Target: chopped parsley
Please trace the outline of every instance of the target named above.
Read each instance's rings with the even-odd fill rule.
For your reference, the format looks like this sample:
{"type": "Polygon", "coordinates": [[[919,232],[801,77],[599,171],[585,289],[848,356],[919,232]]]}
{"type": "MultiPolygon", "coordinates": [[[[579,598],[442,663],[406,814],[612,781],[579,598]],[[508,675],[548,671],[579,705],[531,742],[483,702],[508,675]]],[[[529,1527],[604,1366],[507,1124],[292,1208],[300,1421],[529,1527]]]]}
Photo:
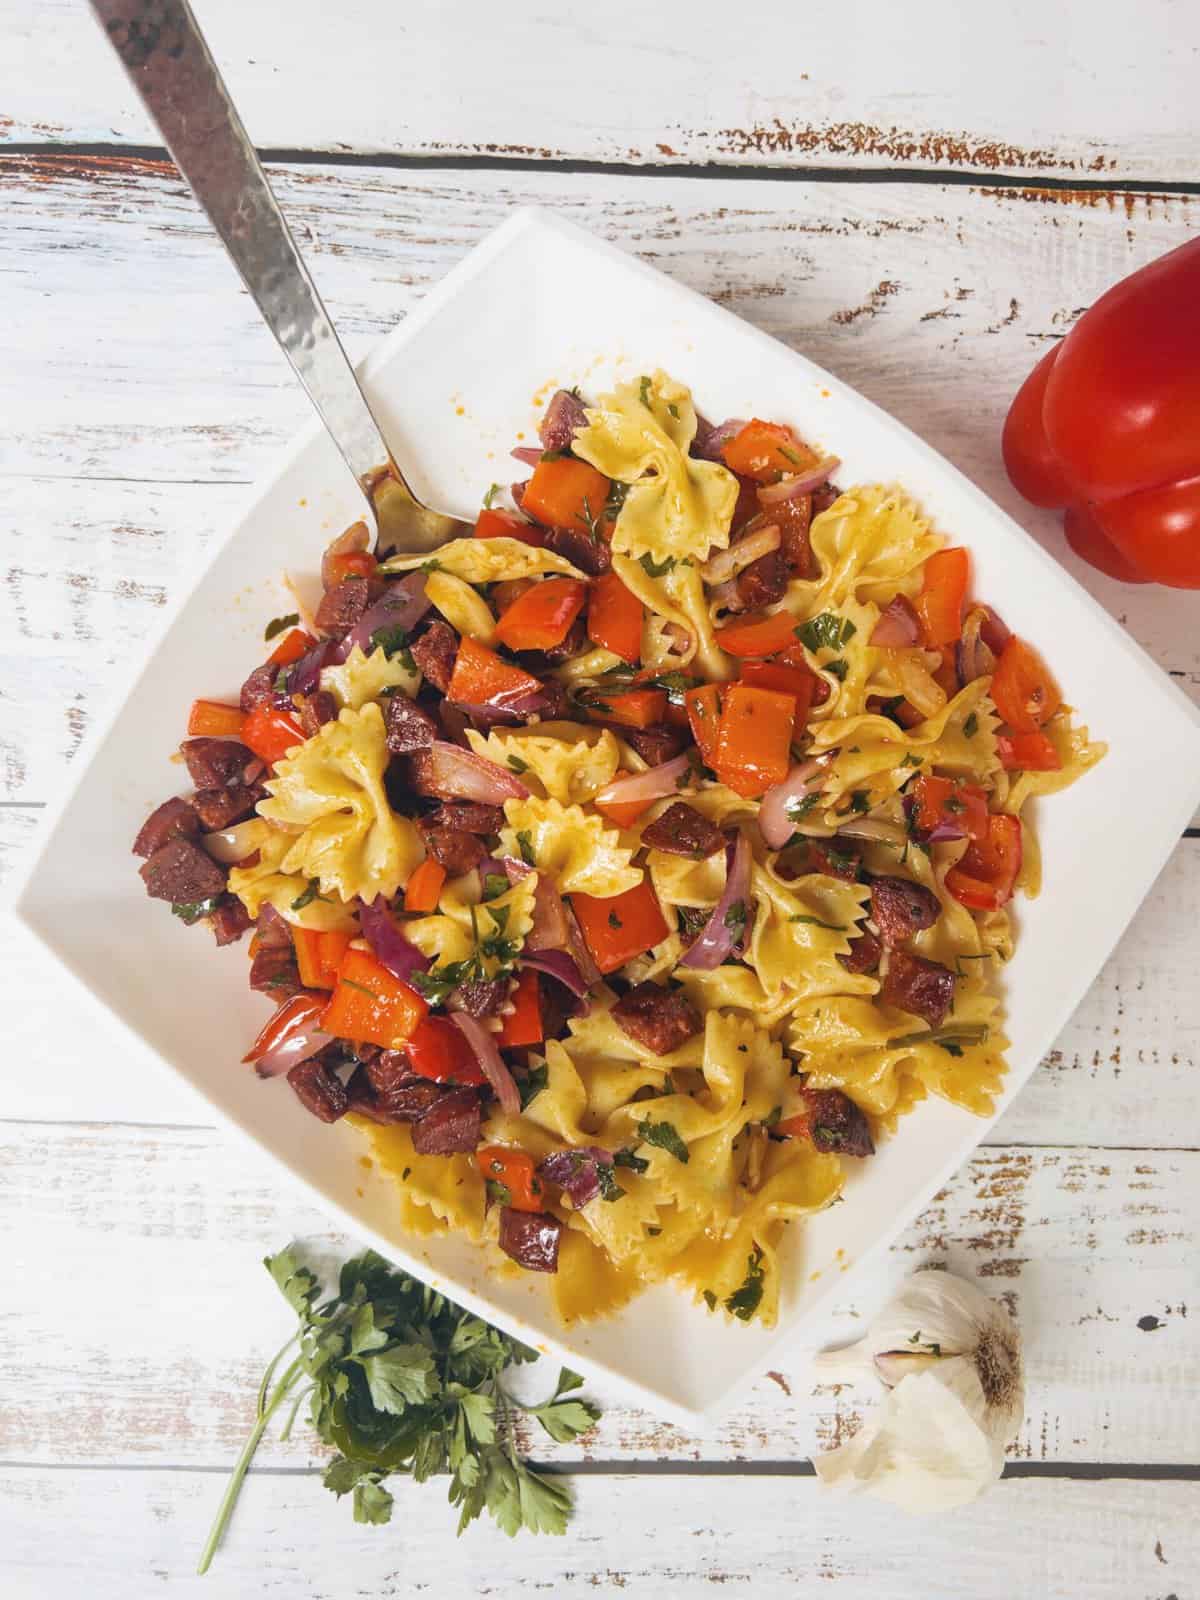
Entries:
{"type": "Polygon", "coordinates": [[[779,443],[776,447],[779,453],[794,466],[798,468],[802,468],[804,464],[801,459],[796,453],[786,446],[779,443]]]}
{"type": "Polygon", "coordinates": [[[747,909],[744,900],[736,900],[728,908],[724,917],[724,926],[736,932],[744,931],[747,920],[747,909]]]}
{"type": "Polygon", "coordinates": [[[533,867],[536,863],[530,830],[519,830],[516,836],[520,854],[523,861],[526,865],[533,867]]]}
{"type": "Polygon", "coordinates": [[[610,911],[607,919],[609,927],[614,929],[618,929],[622,928],[623,924],[620,918],[615,911],[610,911]]]}
{"type": "Polygon", "coordinates": [[[309,880],[308,886],[291,904],[290,909],[298,913],[319,897],[319,881],[316,877],[309,880]]]}
{"type": "Polygon", "coordinates": [[[548,1064],[544,1061],[540,1066],[531,1069],[523,1079],[516,1079],[521,1101],[522,1111],[548,1086],[548,1064]]]}
{"type": "Polygon", "coordinates": [[[514,754],[510,754],[507,758],[507,765],[515,774],[520,775],[529,770],[528,763],[514,754]]]}
{"type": "Polygon", "coordinates": [[[666,408],[669,413],[674,419],[678,420],[680,415],[677,405],[671,402],[667,402],[666,408]]]}
{"type": "Polygon", "coordinates": [[[266,626],[263,637],[265,641],[270,641],[286,629],[296,626],[299,622],[299,613],[294,613],[274,618],[266,626]]]}
{"type": "Polygon", "coordinates": [[[589,497],[583,496],[583,511],[576,514],[578,520],[583,523],[592,542],[596,544],[602,543],[601,521],[603,517],[603,507],[599,520],[592,510],[589,497]]]}
{"type": "Polygon", "coordinates": [[[496,496],[502,492],[502,485],[494,482],[489,488],[483,499],[482,503],[483,509],[491,509],[496,496]]]}
{"type": "Polygon", "coordinates": [[[851,813],[867,813],[871,808],[870,792],[866,790],[854,790],[850,796],[850,804],[849,808],[851,813]]]}
{"type": "Polygon", "coordinates": [[[791,799],[785,802],[784,809],[786,816],[792,821],[799,821],[809,814],[821,800],[820,792],[815,792],[798,799],[791,799]]]}
{"type": "Polygon", "coordinates": [[[651,378],[647,376],[642,376],[639,381],[639,397],[643,405],[652,410],[649,395],[651,387],[651,378]]]}
{"type": "Polygon", "coordinates": [[[600,1195],[603,1201],[612,1203],[626,1196],[626,1191],[616,1182],[612,1164],[604,1162],[596,1162],[596,1168],[597,1178],[599,1183],[600,1195]]]}
{"type": "Polygon", "coordinates": [[[613,1157],[613,1166],[626,1168],[637,1173],[643,1173],[648,1169],[649,1163],[645,1158],[639,1157],[632,1149],[624,1148],[617,1151],[613,1157]]]}
{"type": "Polygon", "coordinates": [[[764,1284],[763,1259],[762,1250],[756,1245],[748,1258],[746,1276],[740,1288],[725,1300],[725,1309],[744,1323],[750,1321],[761,1304],[764,1284]]]}
{"type": "Polygon", "coordinates": [[[822,670],[831,674],[840,682],[844,682],[849,669],[849,665],[844,658],[838,657],[822,664],[822,670]]]}
{"type": "Polygon", "coordinates": [[[615,479],[611,481],[604,508],[604,516],[606,520],[616,520],[623,506],[631,485],[615,479]]]}
{"type": "Polygon", "coordinates": [[[496,899],[508,890],[508,881],[505,874],[485,874],[483,885],[483,898],[484,902],[496,899]]]}
{"type": "Polygon", "coordinates": [[[937,1044],[951,1053],[961,1055],[963,1045],[973,1045],[985,1042],[989,1036],[989,1026],[984,1023],[951,1022],[942,1028],[935,1030],[918,1031],[888,1040],[887,1045],[888,1049],[925,1044],[937,1044]]]}
{"type": "Polygon", "coordinates": [[[172,914],[189,926],[211,914],[216,910],[221,898],[219,894],[203,901],[190,903],[173,903],[171,907],[172,914]]]}
{"type": "Polygon", "coordinates": [[[923,763],[923,758],[909,751],[900,763],[900,767],[920,767],[923,763]]]}
{"type": "Polygon", "coordinates": [[[512,1198],[511,1191],[501,1181],[488,1177],[485,1181],[486,1198],[489,1206],[493,1204],[504,1206],[511,1206],[512,1198]]]}
{"type": "Polygon", "coordinates": [[[406,630],[397,625],[382,627],[373,631],[370,637],[371,650],[380,649],[388,659],[399,656],[402,666],[412,672],[416,671],[415,661],[408,647],[408,635],[406,630]]]}
{"type": "Polygon", "coordinates": [[[636,1125],[638,1134],[644,1142],[663,1150],[682,1163],[687,1164],[690,1158],[690,1151],[673,1123],[665,1120],[654,1123],[648,1119],[636,1125]]]}
{"type": "Polygon", "coordinates": [[[844,933],[848,931],[845,925],[828,923],[809,915],[793,915],[788,918],[789,923],[809,925],[829,931],[844,933]]]}
{"type": "Polygon", "coordinates": [[[717,1298],[714,1292],[710,1290],[703,1290],[703,1298],[710,1312],[716,1310],[717,1298]]]}
{"type": "Polygon", "coordinates": [[[815,653],[820,649],[841,650],[857,632],[856,626],[851,620],[842,618],[832,612],[824,612],[796,628],[795,633],[809,650],[815,653]]]}
{"type": "Polygon", "coordinates": [[[671,556],[664,558],[662,562],[656,562],[648,551],[639,558],[640,563],[649,577],[656,578],[662,577],[672,571],[677,563],[675,557],[671,556]]]}
{"type": "Polygon", "coordinates": [[[963,726],[963,732],[965,737],[972,738],[978,730],[978,716],[973,710],[965,720],[963,726]]]}

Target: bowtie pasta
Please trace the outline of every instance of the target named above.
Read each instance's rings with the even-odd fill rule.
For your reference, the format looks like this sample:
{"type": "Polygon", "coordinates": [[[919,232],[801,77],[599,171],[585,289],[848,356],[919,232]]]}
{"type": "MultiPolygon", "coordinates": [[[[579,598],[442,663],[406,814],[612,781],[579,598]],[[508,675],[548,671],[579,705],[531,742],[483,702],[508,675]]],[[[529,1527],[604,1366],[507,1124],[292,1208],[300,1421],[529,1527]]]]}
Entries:
{"type": "Polygon", "coordinates": [[[182,751],[195,792],[160,805],[134,843],[148,892],[229,944],[253,928],[249,981],[275,1008],[247,1057],[264,1079],[283,1074],[305,1109],[328,1123],[347,1117],[395,1181],[395,1207],[412,1233],[457,1229],[489,1253],[496,1271],[541,1273],[565,1322],[614,1312],[650,1283],[671,1279],[712,1315],[771,1323],[788,1284],[787,1226],[835,1202],[847,1178],[929,1093],[985,1116],[1004,1082],[1006,1044],[1000,971],[1014,950],[1013,897],[1038,893],[1041,865],[1029,802],[1075,782],[1104,752],[1072,718],[1041,655],[971,593],[968,550],[946,542],[903,491],[888,484],[832,485],[836,463],[779,422],[703,423],[685,385],[656,370],[585,403],[574,391],[555,394],[541,425],[543,449],[507,504],[491,490],[475,525],[430,557],[371,554],[363,524],[338,537],[322,560],[323,598],[308,628],[278,618],[236,704],[195,701],[182,751]]]}

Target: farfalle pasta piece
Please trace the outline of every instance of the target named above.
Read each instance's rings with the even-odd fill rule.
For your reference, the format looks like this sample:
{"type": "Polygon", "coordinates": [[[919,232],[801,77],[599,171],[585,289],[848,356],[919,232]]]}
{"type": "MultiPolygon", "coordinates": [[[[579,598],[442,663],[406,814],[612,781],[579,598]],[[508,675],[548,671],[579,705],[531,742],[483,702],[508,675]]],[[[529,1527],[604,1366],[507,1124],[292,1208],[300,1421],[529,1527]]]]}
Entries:
{"type": "Polygon", "coordinates": [[[340,709],[347,708],[357,711],[367,704],[393,692],[401,692],[412,698],[420,686],[420,675],[405,650],[398,651],[389,657],[383,649],[377,647],[366,655],[356,644],[344,662],[323,668],[320,677],[321,688],[333,694],[340,709]]]}
{"type": "Polygon", "coordinates": [[[915,594],[921,586],[921,567],[945,542],[931,531],[928,521],[900,491],[877,485],[863,485],[844,492],[834,504],[813,520],[809,541],[821,572],[816,580],[794,580],[789,587],[787,605],[809,616],[829,608],[838,609],[849,599],[875,602],[882,610],[898,593],[915,594]]]}
{"type": "Polygon", "coordinates": [[[449,1156],[421,1155],[413,1148],[410,1130],[406,1124],[383,1126],[352,1114],[348,1120],[368,1139],[374,1160],[397,1184],[400,1201],[400,1219],[406,1230],[423,1235],[453,1229],[477,1243],[485,1237],[485,1186],[474,1158],[461,1154],[449,1156]]]}
{"type": "Polygon", "coordinates": [[[620,385],[586,413],[588,425],[574,433],[573,452],[609,477],[630,485],[614,527],[611,544],[616,554],[638,558],[647,554],[654,562],[688,557],[702,563],[712,548],[726,548],[738,490],[737,479],[723,466],[688,456],[697,429],[696,415],[689,390],[658,370],[653,375],[620,385]]]}
{"type": "Polygon", "coordinates": [[[464,579],[450,572],[438,570],[428,573],[425,590],[426,596],[441,615],[461,636],[468,636],[490,647],[495,641],[496,620],[490,607],[480,594],[464,579]]]}
{"type": "Polygon", "coordinates": [[[265,831],[256,852],[257,859],[252,866],[234,866],[228,874],[228,890],[239,898],[252,918],[256,918],[264,905],[269,904],[289,923],[316,931],[341,932],[353,931],[357,926],[355,909],[337,898],[313,893],[313,885],[301,874],[284,872],[282,865],[296,838],[292,832],[264,825],[265,831]]]}
{"type": "MultiPolygon", "coordinates": [[[[667,668],[699,672],[710,681],[723,681],[731,676],[735,665],[716,643],[711,611],[697,565],[667,558],[660,571],[654,564],[613,553],[613,568],[627,588],[639,599],[654,622],[648,637],[658,642],[650,658],[645,658],[645,665],[660,670],[667,668]],[[680,629],[687,640],[681,643],[668,634],[667,629],[680,629]]],[[[649,634],[644,627],[643,642],[649,634]]]]}
{"type": "Polygon", "coordinates": [[[1018,815],[1029,798],[1058,792],[1071,784],[1102,759],[1107,750],[1106,743],[1090,741],[1087,727],[1071,723],[1069,709],[1065,709],[1045,723],[1041,731],[1053,744],[1062,763],[1060,771],[1014,772],[1002,809],[1011,814],[1018,815]]]}
{"type": "Polygon", "coordinates": [[[585,803],[614,778],[620,765],[621,751],[615,736],[608,730],[569,724],[540,724],[531,729],[493,731],[486,736],[471,728],[465,734],[474,752],[521,776],[522,781],[533,789],[532,778],[546,795],[564,805],[585,803]]]}
{"type": "Polygon", "coordinates": [[[600,816],[587,814],[577,805],[563,806],[557,800],[530,798],[507,800],[504,807],[507,826],[499,832],[503,854],[527,861],[554,882],[560,894],[581,893],[600,898],[612,897],[636,887],[643,878],[642,868],[630,865],[631,852],[620,845],[617,833],[605,828],[600,816]]]}
{"type": "Polygon", "coordinates": [[[482,539],[460,538],[438,547],[435,553],[395,556],[380,564],[380,573],[387,574],[403,572],[422,567],[450,574],[472,585],[534,577],[546,574],[561,574],[578,578],[586,576],[564,558],[547,549],[537,548],[506,536],[482,539]]]}
{"type": "Polygon", "coordinates": [[[260,816],[299,829],[282,861],[280,870],[317,880],[323,893],[347,900],[394,896],[425,854],[415,824],[391,811],[382,779],[389,760],[383,718],[379,706],[371,702],[358,711],[347,709],[279,763],[265,785],[271,797],[258,803],[260,816]]]}
{"type": "Polygon", "coordinates": [[[784,883],[771,868],[756,864],[752,870],[752,896],[755,912],[748,957],[767,994],[773,997],[784,991],[796,996],[865,992],[875,989],[875,980],[847,972],[837,958],[849,950],[850,940],[858,933],[857,923],[866,913],[869,887],[822,874],[812,874],[784,883]]]}

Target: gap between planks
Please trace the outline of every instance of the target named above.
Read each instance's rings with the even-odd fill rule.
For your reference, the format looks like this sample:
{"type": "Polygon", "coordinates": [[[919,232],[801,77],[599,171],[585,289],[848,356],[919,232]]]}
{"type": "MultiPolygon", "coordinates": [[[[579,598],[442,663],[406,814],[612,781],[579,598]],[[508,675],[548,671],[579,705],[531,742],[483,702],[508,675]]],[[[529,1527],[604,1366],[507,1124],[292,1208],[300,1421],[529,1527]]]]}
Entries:
{"type": "MultiPolygon", "coordinates": [[[[1047,175],[999,171],[986,167],[933,168],[899,165],[878,168],[854,166],[786,166],[765,162],[636,162],[572,157],[401,152],[264,146],[256,149],[263,165],[367,168],[396,171],[557,173],[572,176],[611,176],[641,178],[679,178],[698,181],[747,180],[810,184],[920,184],[936,187],[973,187],[985,183],[989,188],[1074,193],[1200,196],[1200,181],[1047,175]]],[[[178,174],[165,146],[111,142],[73,142],[27,141],[0,145],[0,156],[71,160],[108,160],[155,163],[178,174]]]]}

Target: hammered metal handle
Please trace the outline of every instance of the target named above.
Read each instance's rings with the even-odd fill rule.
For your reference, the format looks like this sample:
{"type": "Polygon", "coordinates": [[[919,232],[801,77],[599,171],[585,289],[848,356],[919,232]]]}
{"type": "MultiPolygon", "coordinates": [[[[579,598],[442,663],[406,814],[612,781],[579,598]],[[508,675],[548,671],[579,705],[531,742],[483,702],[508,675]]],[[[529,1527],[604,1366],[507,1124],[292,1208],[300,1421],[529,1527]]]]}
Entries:
{"type": "Polygon", "coordinates": [[[378,515],[380,539],[410,549],[430,549],[450,535],[451,520],[420,506],[400,474],[305,265],[187,0],[90,0],[93,8],[177,165],[225,245],[248,290],[378,515]],[[385,464],[391,467],[387,510],[372,487],[385,464]]]}

